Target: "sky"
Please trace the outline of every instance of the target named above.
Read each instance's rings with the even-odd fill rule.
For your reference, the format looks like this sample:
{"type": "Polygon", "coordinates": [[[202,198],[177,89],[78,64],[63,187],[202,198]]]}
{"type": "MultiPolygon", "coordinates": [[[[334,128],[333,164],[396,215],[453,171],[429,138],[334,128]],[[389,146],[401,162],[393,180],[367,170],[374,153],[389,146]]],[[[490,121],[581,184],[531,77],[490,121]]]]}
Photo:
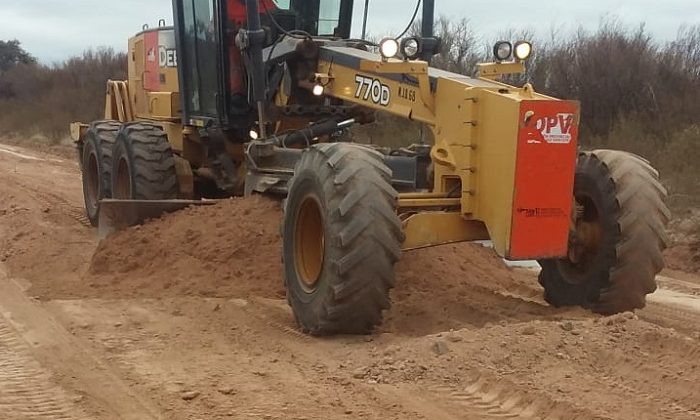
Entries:
{"type": "MultiPolygon", "coordinates": [[[[128,38],[139,31],[144,24],[155,26],[160,18],[172,23],[171,0],[0,0],[0,40],[19,39],[25,49],[44,63],[59,62],[92,47],[110,47],[122,51],[126,50],[128,38]]],[[[528,29],[537,36],[548,37],[553,30],[565,33],[580,27],[594,30],[605,17],[614,17],[633,28],[644,22],[648,31],[661,41],[674,39],[681,24],[700,24],[700,0],[533,0],[529,2],[518,0],[492,0],[488,2],[465,0],[436,0],[436,16],[445,15],[454,19],[468,18],[477,35],[485,39],[493,39],[507,28],[528,29]]],[[[409,22],[417,0],[370,0],[368,31],[376,38],[399,33],[409,22]]],[[[355,0],[355,34],[359,36],[364,0],[355,0]]]]}

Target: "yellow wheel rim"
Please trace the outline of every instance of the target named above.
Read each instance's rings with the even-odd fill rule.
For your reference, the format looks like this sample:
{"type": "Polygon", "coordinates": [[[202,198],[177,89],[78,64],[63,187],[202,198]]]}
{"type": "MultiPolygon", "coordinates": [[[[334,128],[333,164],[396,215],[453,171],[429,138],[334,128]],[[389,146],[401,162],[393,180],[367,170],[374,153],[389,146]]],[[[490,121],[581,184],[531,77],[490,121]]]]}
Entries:
{"type": "Polygon", "coordinates": [[[294,255],[297,274],[304,288],[308,291],[314,290],[319,280],[321,273],[324,260],[325,248],[325,238],[321,206],[317,199],[313,196],[309,195],[304,198],[300,206],[296,220],[294,236],[295,240],[295,250],[294,255]]]}

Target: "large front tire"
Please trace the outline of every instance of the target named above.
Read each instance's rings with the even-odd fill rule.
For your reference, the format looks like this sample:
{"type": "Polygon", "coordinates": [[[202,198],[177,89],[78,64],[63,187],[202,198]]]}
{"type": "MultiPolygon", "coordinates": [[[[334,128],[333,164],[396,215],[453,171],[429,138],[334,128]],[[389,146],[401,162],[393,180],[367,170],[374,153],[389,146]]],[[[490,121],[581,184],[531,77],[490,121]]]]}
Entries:
{"type": "Polygon", "coordinates": [[[400,245],[403,240],[401,224],[396,214],[397,194],[391,184],[391,173],[379,153],[360,146],[342,143],[317,145],[305,150],[296,167],[286,203],[283,230],[283,252],[288,299],[298,323],[303,331],[315,335],[342,333],[357,334],[370,333],[382,320],[382,311],[390,307],[389,291],[394,286],[394,265],[400,257],[400,245]]]}
{"type": "Polygon", "coordinates": [[[112,173],[112,191],[114,199],[158,200],[173,199],[178,198],[179,189],[174,156],[166,134],[159,126],[144,122],[125,124],[119,132],[114,151],[114,167],[112,173]]]}
{"type": "Polygon", "coordinates": [[[610,314],[644,308],[647,294],[656,291],[655,275],[664,267],[662,253],[668,244],[665,227],[671,215],[665,204],[666,191],[659,182],[658,173],[643,159],[630,153],[606,150],[580,153],[577,164],[574,191],[577,207],[576,211],[575,232],[568,258],[539,261],[542,268],[539,279],[545,290],[545,299],[554,306],[580,305],[602,314],[610,314]]]}
{"type": "Polygon", "coordinates": [[[111,198],[111,192],[112,154],[118,131],[121,127],[121,123],[109,120],[92,122],[86,131],[81,158],[82,180],[86,214],[92,225],[96,227],[98,223],[100,200],[104,198],[111,198]]]}

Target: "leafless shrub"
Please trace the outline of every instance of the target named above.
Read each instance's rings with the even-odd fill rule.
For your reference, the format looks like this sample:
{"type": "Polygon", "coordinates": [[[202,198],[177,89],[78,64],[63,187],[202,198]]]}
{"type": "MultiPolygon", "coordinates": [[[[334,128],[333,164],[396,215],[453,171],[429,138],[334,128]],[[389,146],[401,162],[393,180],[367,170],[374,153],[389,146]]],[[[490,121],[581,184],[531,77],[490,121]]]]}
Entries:
{"type": "Polygon", "coordinates": [[[480,40],[472,29],[469,20],[463,19],[456,21],[452,21],[444,16],[441,16],[436,23],[436,34],[441,40],[441,52],[433,58],[432,65],[438,68],[457,73],[464,74],[472,74],[475,68],[476,64],[484,58],[483,51],[480,51],[480,40]]]}
{"type": "MultiPolygon", "coordinates": [[[[700,25],[680,27],[676,40],[664,44],[655,41],[643,25],[629,29],[613,18],[607,18],[594,32],[580,29],[571,35],[563,35],[561,30],[553,29],[548,40],[535,40],[535,53],[529,62],[526,74],[506,78],[506,82],[519,85],[529,82],[539,91],[556,97],[580,101],[582,114],[580,144],[585,148],[611,148],[630,151],[645,157],[660,169],[664,180],[672,194],[700,196],[700,177],[696,168],[700,159],[700,38],[700,25]]],[[[532,39],[531,30],[507,29],[493,38],[484,41],[471,30],[468,20],[455,21],[442,17],[436,22],[436,35],[443,39],[443,51],[433,59],[432,66],[472,76],[476,62],[492,60],[491,46],[498,40],[532,39]]],[[[408,139],[416,136],[403,134],[401,125],[396,123],[386,143],[396,143],[396,138],[408,139]]],[[[417,34],[419,25],[412,30],[417,34]]]]}
{"type": "MultiPolygon", "coordinates": [[[[649,159],[661,170],[664,181],[673,194],[700,196],[700,184],[697,165],[700,160],[700,34],[700,25],[680,27],[676,40],[666,43],[656,42],[643,25],[630,29],[614,19],[606,19],[594,32],[581,29],[569,36],[555,29],[547,40],[535,40],[535,51],[525,75],[509,78],[508,82],[519,85],[530,81],[538,91],[557,97],[580,101],[582,109],[581,143],[585,148],[604,147],[632,151],[649,159]]],[[[0,71],[0,131],[39,132],[54,138],[66,136],[68,123],[73,120],[90,121],[101,117],[104,98],[104,82],[109,78],[126,78],[126,56],[110,49],[87,52],[56,66],[40,66],[30,60],[14,60],[10,70],[0,71]]],[[[477,62],[491,59],[491,47],[496,39],[484,39],[478,36],[468,21],[440,17],[435,26],[436,35],[442,39],[442,50],[432,61],[434,67],[472,76],[477,62]]],[[[407,124],[402,118],[381,114],[375,127],[355,130],[357,140],[392,146],[402,146],[422,139],[420,124],[407,124]]],[[[512,40],[531,38],[528,30],[508,29],[496,38],[512,40]]],[[[418,21],[411,31],[417,34],[421,25],[418,21]]]]}
{"type": "Polygon", "coordinates": [[[31,135],[37,133],[43,134],[53,141],[58,141],[68,134],[68,124],[72,121],[90,121],[100,118],[104,112],[104,96],[106,80],[110,78],[117,79],[125,79],[127,62],[125,53],[116,53],[111,48],[85,51],[82,56],[71,58],[62,63],[51,66],[39,65],[32,62],[26,64],[20,63],[0,73],[0,135],[15,132],[31,135]]]}

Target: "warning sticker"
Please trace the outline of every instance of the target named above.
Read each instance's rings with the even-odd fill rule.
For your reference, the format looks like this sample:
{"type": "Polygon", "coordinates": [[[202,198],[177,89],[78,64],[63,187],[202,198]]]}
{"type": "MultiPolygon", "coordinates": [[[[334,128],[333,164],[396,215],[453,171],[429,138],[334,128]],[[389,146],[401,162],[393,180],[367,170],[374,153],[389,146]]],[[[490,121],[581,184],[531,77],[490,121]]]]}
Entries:
{"type": "Polygon", "coordinates": [[[530,259],[557,258],[567,255],[573,187],[577,152],[578,114],[578,104],[574,102],[553,100],[522,101],[520,113],[521,123],[518,138],[510,246],[507,257],[513,259],[530,259]]]}

